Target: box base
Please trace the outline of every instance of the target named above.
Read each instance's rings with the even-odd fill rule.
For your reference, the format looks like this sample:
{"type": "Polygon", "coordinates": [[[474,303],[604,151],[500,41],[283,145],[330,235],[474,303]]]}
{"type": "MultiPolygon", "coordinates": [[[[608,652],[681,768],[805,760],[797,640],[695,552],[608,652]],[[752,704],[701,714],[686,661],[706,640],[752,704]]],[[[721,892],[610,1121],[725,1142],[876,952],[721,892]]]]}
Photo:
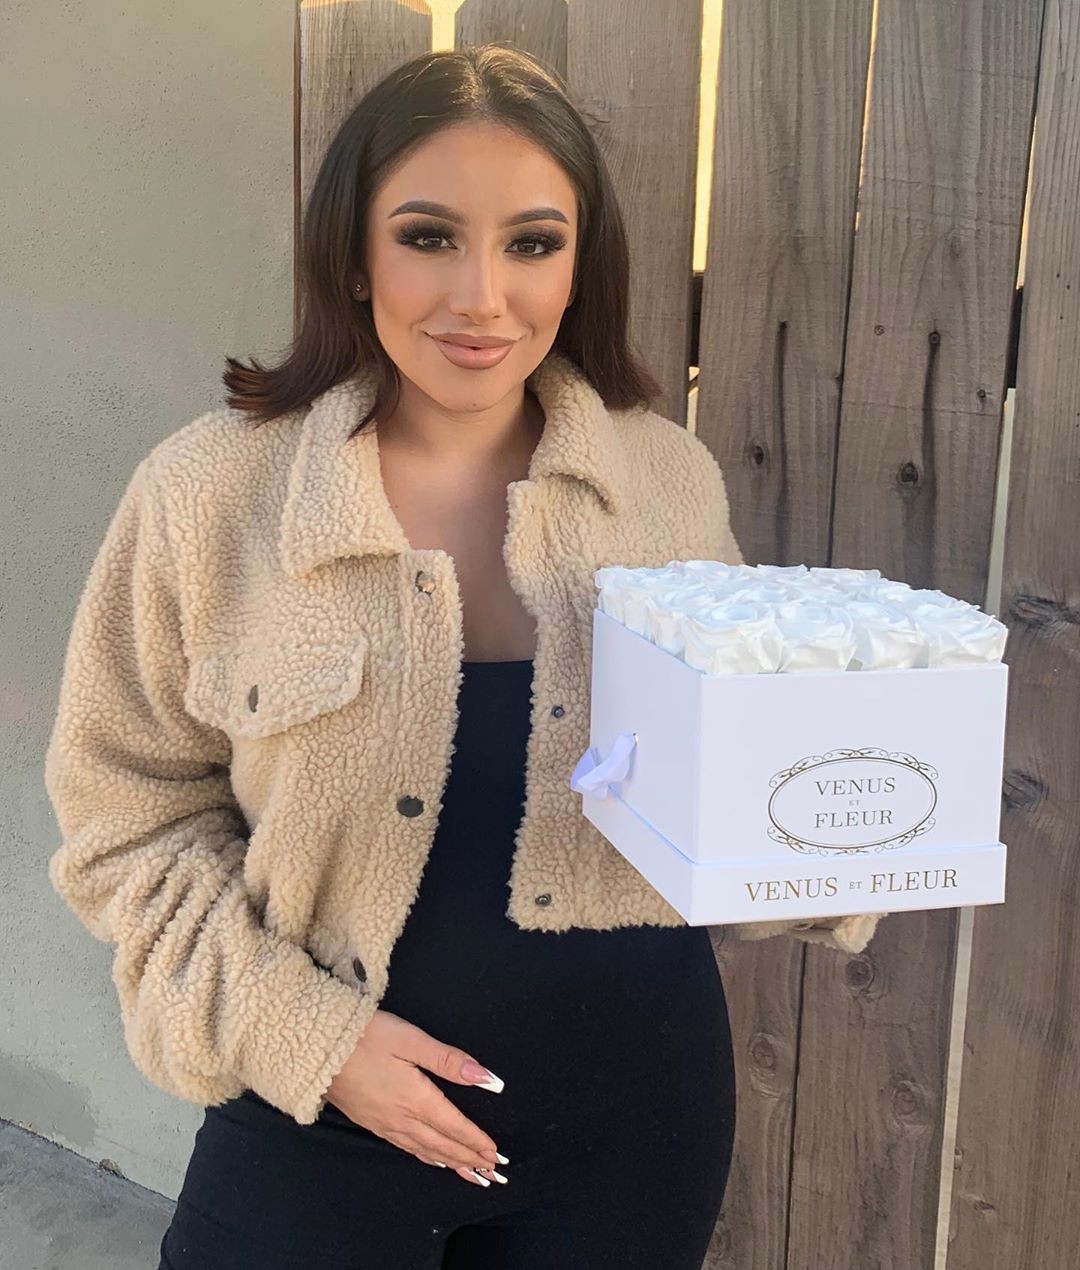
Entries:
{"type": "Polygon", "coordinates": [[[790,860],[730,860],[706,863],[693,862],[617,796],[614,788],[606,799],[583,793],[582,813],[691,925],[734,924],[742,922],[815,918],[866,913],[923,910],[1000,903],[1005,899],[1006,844],[923,849],[908,847],[852,855],[791,853],[790,860]]]}

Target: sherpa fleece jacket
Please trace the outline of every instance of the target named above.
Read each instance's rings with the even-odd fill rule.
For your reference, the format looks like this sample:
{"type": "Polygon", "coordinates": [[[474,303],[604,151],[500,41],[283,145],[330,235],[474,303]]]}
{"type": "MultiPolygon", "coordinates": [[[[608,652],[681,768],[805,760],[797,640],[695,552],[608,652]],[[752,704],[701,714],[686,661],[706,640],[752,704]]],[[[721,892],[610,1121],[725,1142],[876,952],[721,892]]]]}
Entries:
{"type": "MultiPolygon", "coordinates": [[[[185,1100],[212,1106],[250,1089],[303,1125],[311,1123],[387,988],[390,954],[415,897],[437,821],[452,748],[463,651],[461,605],[452,556],[439,549],[412,549],[383,492],[375,430],[345,439],[373,400],[374,380],[366,370],[257,430],[232,408],[208,412],[163,438],[135,467],[92,565],[73,619],[44,774],[63,840],[49,860],[50,881],[93,935],[116,946],[113,974],[131,1060],[151,1082],[185,1100]]],[[[686,922],[583,815],[569,776],[589,741],[594,571],[602,565],[660,566],[674,559],[742,560],[731,531],[723,475],[707,446],[681,426],[642,407],[610,411],[576,365],[553,349],[527,380],[545,410],[545,425],[524,479],[510,484],[503,554],[511,583],[537,624],[525,803],[508,880],[507,917],[521,928],[550,931],[686,922]]],[[[870,913],[809,924],[777,921],[732,926],[735,936],[752,939],[783,933],[856,953],[866,946],[879,917],[870,913]]]]}

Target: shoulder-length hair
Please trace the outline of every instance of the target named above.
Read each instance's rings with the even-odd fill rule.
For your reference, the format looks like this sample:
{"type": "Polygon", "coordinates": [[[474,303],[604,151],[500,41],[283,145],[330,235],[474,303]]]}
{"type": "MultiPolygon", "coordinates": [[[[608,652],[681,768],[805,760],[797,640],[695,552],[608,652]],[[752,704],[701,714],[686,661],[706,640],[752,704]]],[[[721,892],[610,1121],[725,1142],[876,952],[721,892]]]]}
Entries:
{"type": "Polygon", "coordinates": [[[627,345],[629,257],[623,221],[605,162],[583,118],[570,101],[562,78],[522,50],[495,43],[424,53],[402,64],[367,92],[343,122],[326,149],[303,212],[297,279],[301,317],[284,361],[266,368],[252,357],[250,367],[229,356],[224,376],[228,406],[248,412],[256,425],[308,404],[320,393],[367,368],[374,368],[377,388],[373,404],[352,435],[373,419],[391,414],[401,387],[397,369],[378,339],[369,300],[357,301],[349,290],[350,277],[364,270],[367,206],[383,174],[410,147],[453,123],[473,119],[509,126],[544,148],[563,168],[576,191],[578,222],[573,300],[565,311],[553,345],[580,368],[607,406],[615,409],[646,404],[663,390],[627,345]]]}

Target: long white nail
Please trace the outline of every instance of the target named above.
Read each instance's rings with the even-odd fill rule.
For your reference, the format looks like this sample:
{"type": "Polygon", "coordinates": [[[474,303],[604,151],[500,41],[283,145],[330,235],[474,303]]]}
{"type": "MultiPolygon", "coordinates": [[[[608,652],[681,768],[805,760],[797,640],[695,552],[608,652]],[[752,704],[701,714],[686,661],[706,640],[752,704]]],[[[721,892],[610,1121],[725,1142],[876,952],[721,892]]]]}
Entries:
{"type": "Polygon", "coordinates": [[[490,1186],[489,1180],[483,1177],[475,1170],[471,1169],[465,1170],[478,1180],[483,1186],[490,1186]]]}
{"type": "Polygon", "coordinates": [[[502,1091],[504,1087],[504,1081],[492,1072],[490,1081],[476,1082],[476,1086],[497,1093],[502,1091]]]}
{"type": "Polygon", "coordinates": [[[496,1152],[496,1157],[499,1162],[504,1164],[508,1164],[510,1162],[508,1158],[496,1152]]]}
{"type": "Polygon", "coordinates": [[[494,1169],[488,1169],[487,1172],[499,1182],[504,1184],[508,1182],[508,1178],[504,1176],[494,1169]]]}
{"type": "Polygon", "coordinates": [[[445,1163],[436,1161],[437,1162],[434,1162],[437,1167],[441,1167],[446,1168],[447,1166],[445,1163]]]}

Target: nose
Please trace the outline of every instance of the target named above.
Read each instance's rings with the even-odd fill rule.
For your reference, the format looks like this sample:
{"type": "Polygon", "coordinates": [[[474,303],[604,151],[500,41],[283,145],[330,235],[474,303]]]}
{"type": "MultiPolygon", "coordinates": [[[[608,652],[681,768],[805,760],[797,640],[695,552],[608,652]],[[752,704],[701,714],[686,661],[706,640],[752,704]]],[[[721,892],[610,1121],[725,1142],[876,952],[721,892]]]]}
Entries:
{"type": "Polygon", "coordinates": [[[498,253],[478,252],[470,258],[463,259],[456,269],[451,294],[449,298],[449,307],[454,314],[468,315],[477,325],[496,317],[505,310],[505,291],[504,264],[498,257],[498,253]]]}

